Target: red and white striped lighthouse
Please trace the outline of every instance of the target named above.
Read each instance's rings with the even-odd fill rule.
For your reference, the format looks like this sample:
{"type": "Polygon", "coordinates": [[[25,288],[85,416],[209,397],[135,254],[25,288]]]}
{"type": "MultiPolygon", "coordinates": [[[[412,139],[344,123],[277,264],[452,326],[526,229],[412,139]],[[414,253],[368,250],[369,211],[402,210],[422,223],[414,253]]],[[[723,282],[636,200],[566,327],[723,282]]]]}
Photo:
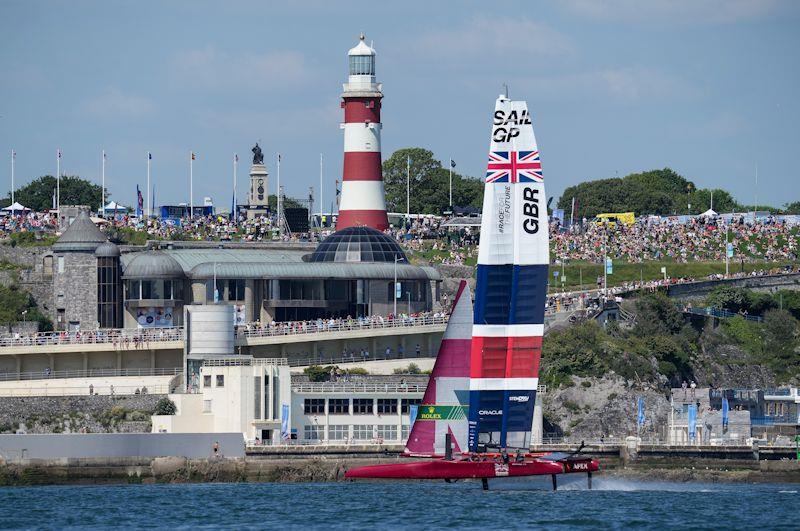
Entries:
{"type": "Polygon", "coordinates": [[[375,82],[375,50],[365,43],[365,37],[362,33],[359,43],[348,52],[349,62],[349,81],[343,85],[342,105],[346,120],[341,126],[344,131],[344,157],[341,199],[336,229],[340,230],[352,226],[368,226],[382,231],[388,228],[384,186],[381,165],[381,134],[380,110],[382,96],[381,85],[375,82]]]}

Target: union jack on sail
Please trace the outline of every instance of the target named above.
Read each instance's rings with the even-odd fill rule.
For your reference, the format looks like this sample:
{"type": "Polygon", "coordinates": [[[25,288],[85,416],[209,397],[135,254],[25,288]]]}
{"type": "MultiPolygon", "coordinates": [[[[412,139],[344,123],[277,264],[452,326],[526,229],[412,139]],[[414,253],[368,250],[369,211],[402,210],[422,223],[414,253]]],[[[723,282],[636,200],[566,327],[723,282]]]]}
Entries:
{"type": "Polygon", "coordinates": [[[539,152],[535,151],[490,151],[485,182],[489,183],[496,182],[543,182],[543,176],[539,152]]]}

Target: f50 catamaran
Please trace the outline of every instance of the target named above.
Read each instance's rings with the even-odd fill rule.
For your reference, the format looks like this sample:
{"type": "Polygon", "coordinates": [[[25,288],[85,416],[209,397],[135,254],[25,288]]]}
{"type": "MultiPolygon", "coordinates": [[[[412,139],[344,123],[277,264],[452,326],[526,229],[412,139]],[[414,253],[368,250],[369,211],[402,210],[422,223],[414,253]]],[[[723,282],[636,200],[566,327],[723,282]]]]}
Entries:
{"type": "Polygon", "coordinates": [[[540,158],[526,102],[511,100],[502,94],[496,101],[485,182],[474,312],[466,282],[461,283],[428,386],[408,440],[405,455],[434,458],[429,460],[354,468],[346,472],[346,478],[441,479],[481,478],[486,490],[489,478],[551,475],[554,489],[558,474],[587,472],[591,488],[591,474],[599,469],[598,461],[572,454],[557,453],[532,455],[528,453],[538,381],[549,263],[548,217],[540,158]]]}

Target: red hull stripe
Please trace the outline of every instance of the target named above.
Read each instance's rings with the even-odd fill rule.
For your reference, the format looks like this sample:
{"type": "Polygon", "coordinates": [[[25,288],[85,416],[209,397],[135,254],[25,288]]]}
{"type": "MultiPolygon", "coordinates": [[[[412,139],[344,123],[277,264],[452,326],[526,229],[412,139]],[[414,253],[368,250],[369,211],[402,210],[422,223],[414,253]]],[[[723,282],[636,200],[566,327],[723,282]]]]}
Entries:
{"type": "Polygon", "coordinates": [[[385,230],[389,227],[387,214],[385,210],[347,210],[340,211],[337,219],[336,228],[337,231],[352,226],[369,226],[381,231],[385,230]]]}
{"type": "Polygon", "coordinates": [[[515,477],[539,475],[562,474],[566,472],[591,472],[599,470],[599,461],[592,459],[581,461],[587,464],[579,470],[565,470],[563,463],[536,459],[519,463],[512,462],[505,466],[491,460],[479,462],[469,461],[450,461],[435,459],[433,460],[404,463],[375,465],[355,468],[348,470],[345,474],[346,478],[420,479],[451,479],[515,477]]]}
{"type": "Polygon", "coordinates": [[[367,122],[376,123],[380,123],[380,111],[381,103],[379,98],[360,98],[354,99],[348,98],[344,100],[345,118],[345,123],[362,123],[367,122]],[[373,105],[370,107],[367,105],[373,105]]]}
{"type": "Polygon", "coordinates": [[[344,152],[343,181],[382,181],[381,164],[381,152],[344,152]]]}
{"type": "Polygon", "coordinates": [[[472,337],[471,353],[470,378],[538,378],[542,340],[541,336],[533,337],[472,337]]]}

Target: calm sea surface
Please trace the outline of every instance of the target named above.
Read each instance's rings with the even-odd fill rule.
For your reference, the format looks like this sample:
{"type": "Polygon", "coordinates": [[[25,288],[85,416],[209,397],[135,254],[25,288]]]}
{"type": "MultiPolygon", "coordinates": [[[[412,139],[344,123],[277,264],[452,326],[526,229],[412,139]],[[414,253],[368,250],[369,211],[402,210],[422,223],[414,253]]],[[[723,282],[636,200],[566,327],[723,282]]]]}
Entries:
{"type": "Polygon", "coordinates": [[[184,528],[219,528],[223,529],[266,528],[391,529],[469,528],[500,529],[563,529],[580,528],[603,529],[798,529],[800,525],[800,485],[771,485],[646,483],[595,477],[595,489],[588,492],[583,484],[568,486],[554,494],[538,484],[498,479],[489,492],[482,492],[479,483],[340,483],[318,484],[218,484],[38,487],[24,488],[0,488],[0,527],[5,528],[184,528]]]}

